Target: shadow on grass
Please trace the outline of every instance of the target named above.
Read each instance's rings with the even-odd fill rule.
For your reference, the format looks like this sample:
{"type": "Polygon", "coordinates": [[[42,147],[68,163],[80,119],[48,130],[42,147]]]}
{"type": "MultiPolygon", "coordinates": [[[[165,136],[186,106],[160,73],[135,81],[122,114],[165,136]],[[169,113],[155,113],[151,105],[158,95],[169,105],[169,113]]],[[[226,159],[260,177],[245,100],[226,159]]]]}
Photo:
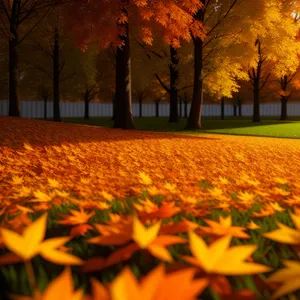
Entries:
{"type": "MultiPolygon", "coordinates": [[[[191,136],[185,136],[181,134],[173,134],[162,132],[153,132],[138,130],[109,129],[97,126],[84,126],[76,124],[72,124],[63,122],[55,122],[9,117],[0,117],[0,153],[3,146],[9,147],[15,149],[23,149],[24,143],[28,143],[34,146],[47,146],[60,145],[63,143],[69,143],[73,144],[93,142],[113,142],[124,141],[143,140],[180,139],[185,139],[188,144],[188,141],[193,139],[214,140],[220,140],[218,138],[191,136]]],[[[99,151],[101,151],[101,145],[99,145],[99,151]]]]}
{"type": "MultiPolygon", "coordinates": [[[[274,120],[275,117],[262,117],[261,122],[257,123],[252,122],[251,117],[229,117],[221,121],[219,117],[203,117],[202,122],[203,130],[214,130],[223,129],[242,128],[262,126],[271,125],[280,125],[284,124],[293,123],[300,119],[296,117],[295,120],[279,121],[281,120],[274,120]]],[[[137,130],[153,131],[157,131],[162,132],[186,131],[185,127],[187,123],[187,119],[180,119],[178,123],[168,123],[168,117],[145,117],[139,118],[137,117],[133,119],[137,130]]],[[[63,121],[69,123],[83,124],[93,126],[100,126],[105,127],[112,128],[114,123],[110,118],[104,117],[106,118],[90,118],[89,120],[85,120],[82,118],[62,118],[63,121]]]]}

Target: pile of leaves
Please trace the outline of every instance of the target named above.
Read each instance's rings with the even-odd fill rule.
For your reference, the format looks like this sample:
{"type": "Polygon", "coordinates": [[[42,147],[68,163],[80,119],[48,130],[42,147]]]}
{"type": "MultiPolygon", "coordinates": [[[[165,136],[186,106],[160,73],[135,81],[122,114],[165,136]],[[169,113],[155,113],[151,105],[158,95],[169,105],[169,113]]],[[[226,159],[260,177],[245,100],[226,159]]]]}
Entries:
{"type": "Polygon", "coordinates": [[[300,204],[299,157],[300,141],[295,140],[207,135],[202,137],[159,133],[128,131],[0,117],[0,278],[5,284],[0,290],[1,296],[13,299],[187,299],[299,299],[300,254],[300,204]]]}

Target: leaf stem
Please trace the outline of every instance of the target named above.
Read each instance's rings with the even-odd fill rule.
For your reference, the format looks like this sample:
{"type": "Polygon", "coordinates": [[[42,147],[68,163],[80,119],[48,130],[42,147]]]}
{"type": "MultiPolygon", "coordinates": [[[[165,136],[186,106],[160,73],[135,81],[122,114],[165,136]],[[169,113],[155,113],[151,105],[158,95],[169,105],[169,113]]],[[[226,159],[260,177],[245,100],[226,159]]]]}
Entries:
{"type": "Polygon", "coordinates": [[[29,283],[31,287],[33,293],[34,299],[37,299],[38,294],[39,294],[37,286],[36,279],[33,268],[32,264],[30,260],[26,260],[25,263],[26,270],[28,277],[29,283]]]}

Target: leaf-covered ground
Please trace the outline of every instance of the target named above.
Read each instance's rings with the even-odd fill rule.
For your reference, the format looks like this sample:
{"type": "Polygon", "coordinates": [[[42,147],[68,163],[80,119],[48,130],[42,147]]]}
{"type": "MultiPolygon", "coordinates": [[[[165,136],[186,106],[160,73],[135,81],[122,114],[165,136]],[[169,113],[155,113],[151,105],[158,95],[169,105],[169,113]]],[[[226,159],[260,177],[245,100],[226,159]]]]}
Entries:
{"type": "Polygon", "coordinates": [[[50,299],[62,286],[71,285],[63,299],[82,299],[81,291],[72,294],[73,285],[69,278],[74,278],[76,288],[80,287],[97,299],[269,299],[272,293],[277,298],[292,292],[296,298],[300,284],[290,278],[300,276],[299,250],[300,242],[300,140],[216,135],[181,135],[140,131],[128,131],[70,124],[0,117],[0,247],[1,276],[7,282],[4,293],[30,295],[36,299],[50,299]],[[171,295],[171,286],[183,279],[187,278],[181,294],[171,295]],[[73,265],[71,274],[68,268],[63,272],[57,265],[73,265]],[[145,277],[144,284],[136,281],[133,273],[138,277],[145,277]],[[277,270],[278,274],[270,276],[267,272],[277,270]],[[162,286],[155,278],[161,278],[162,286]]]}

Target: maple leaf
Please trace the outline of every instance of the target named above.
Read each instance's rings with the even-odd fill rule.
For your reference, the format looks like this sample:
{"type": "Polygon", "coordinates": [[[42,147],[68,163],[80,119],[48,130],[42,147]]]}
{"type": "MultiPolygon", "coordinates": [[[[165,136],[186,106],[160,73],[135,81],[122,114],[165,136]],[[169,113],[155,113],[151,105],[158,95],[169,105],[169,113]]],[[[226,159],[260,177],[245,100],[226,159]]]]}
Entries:
{"type": "Polygon", "coordinates": [[[284,295],[300,289],[300,280],[299,282],[300,274],[300,262],[298,261],[285,260],[282,264],[286,267],[285,268],[279,270],[266,279],[267,284],[268,283],[279,282],[283,284],[275,291],[276,292],[272,295],[272,299],[276,299],[284,295]]]}
{"type": "MultiPolygon", "coordinates": [[[[133,217],[132,230],[132,235],[129,239],[133,239],[135,243],[131,243],[126,246],[115,251],[104,260],[103,258],[96,258],[100,260],[98,261],[94,258],[87,261],[83,269],[87,271],[99,270],[115,264],[122,261],[127,260],[136,252],[141,249],[147,250],[154,256],[160,259],[168,262],[172,262],[173,258],[165,247],[170,245],[182,243],[187,243],[186,239],[177,236],[167,235],[158,235],[161,224],[161,220],[149,228],[146,228],[137,217],[133,217]]],[[[114,237],[114,235],[92,238],[87,242],[96,243],[109,245],[114,244],[119,244],[120,236],[122,234],[117,233],[114,237]]],[[[128,236],[125,234],[125,241],[127,241],[128,236]]]]}
{"type": "Polygon", "coordinates": [[[37,198],[29,201],[31,202],[48,202],[52,200],[52,198],[48,195],[45,193],[40,191],[36,191],[35,193],[34,191],[34,196],[37,198]]]}
{"type": "Polygon", "coordinates": [[[278,222],[276,222],[279,228],[273,231],[266,233],[262,234],[266,237],[277,242],[295,245],[300,245],[300,216],[290,213],[291,218],[296,228],[297,229],[293,229],[289,227],[278,222]]]}
{"type": "Polygon", "coordinates": [[[210,227],[201,226],[199,225],[200,230],[208,234],[219,236],[229,235],[234,236],[240,238],[250,238],[250,236],[244,232],[247,229],[242,227],[236,226],[232,226],[232,221],[231,216],[224,218],[220,215],[219,222],[219,223],[215,221],[207,219],[205,219],[205,221],[210,227]]]}
{"type": "Polygon", "coordinates": [[[46,240],[42,243],[40,244],[39,248],[39,252],[42,257],[47,260],[57,264],[70,265],[81,265],[85,262],[84,261],[75,256],[72,255],[58,249],[58,248],[62,246],[72,238],[69,237],[58,237],[54,238],[51,238],[46,240]]]}
{"type": "Polygon", "coordinates": [[[19,185],[23,183],[24,181],[22,177],[16,176],[12,176],[12,179],[11,184],[15,185],[19,185]]]}
{"type": "Polygon", "coordinates": [[[104,191],[100,192],[100,193],[104,198],[105,199],[109,201],[110,201],[114,200],[114,196],[113,196],[110,194],[104,191]]]}
{"type": "MultiPolygon", "coordinates": [[[[47,214],[45,214],[31,224],[26,228],[24,230],[22,235],[10,230],[2,228],[1,230],[2,238],[3,242],[8,249],[24,260],[29,260],[35,256],[39,254],[47,260],[55,263],[62,264],[81,264],[84,262],[76,257],[72,255],[59,251],[57,248],[61,246],[70,240],[70,237],[65,237],[51,238],[43,241],[45,235],[47,218],[47,214]]],[[[8,259],[6,263],[10,263],[8,259]]]]}
{"type": "Polygon", "coordinates": [[[174,234],[187,232],[194,229],[198,228],[199,224],[192,222],[189,221],[185,219],[179,222],[173,222],[167,223],[162,225],[160,232],[162,234],[174,234]]]}
{"type": "Polygon", "coordinates": [[[159,207],[155,204],[153,202],[153,206],[149,201],[145,203],[145,209],[144,211],[143,206],[139,207],[140,206],[135,206],[136,209],[142,212],[139,213],[139,217],[144,220],[162,218],[170,218],[181,211],[181,209],[180,208],[176,206],[174,202],[163,202],[161,206],[159,207]]]}
{"type": "Polygon", "coordinates": [[[80,224],[80,225],[73,227],[70,232],[70,236],[72,237],[77,236],[81,236],[79,235],[83,236],[85,235],[87,231],[91,230],[94,228],[91,225],[87,224],[80,224]]]}
{"type": "Polygon", "coordinates": [[[92,244],[105,245],[122,245],[132,240],[132,223],[125,223],[119,222],[121,223],[114,223],[113,226],[109,225],[97,224],[93,224],[102,236],[97,236],[89,239],[87,242],[92,244]]]}
{"type": "Polygon", "coordinates": [[[252,221],[250,221],[247,226],[247,228],[253,230],[261,228],[259,227],[261,226],[259,226],[255,223],[252,221]]]}
{"type": "Polygon", "coordinates": [[[268,206],[266,205],[265,207],[260,209],[260,211],[256,213],[254,212],[252,213],[252,217],[259,218],[272,215],[273,214],[275,214],[275,211],[273,207],[272,206],[268,206]]]}
{"type": "Polygon", "coordinates": [[[266,266],[254,263],[245,262],[244,260],[248,258],[258,247],[254,245],[237,246],[229,247],[232,236],[226,236],[214,241],[211,245],[207,246],[203,239],[195,234],[194,232],[190,231],[189,234],[189,241],[190,249],[194,257],[183,256],[182,259],[198,267],[207,273],[214,273],[224,275],[239,275],[254,274],[271,271],[271,269],[266,266]]]}
{"type": "Polygon", "coordinates": [[[53,188],[59,188],[61,186],[59,182],[58,181],[54,179],[49,178],[47,179],[48,181],[48,185],[53,188]]]}
{"type": "Polygon", "coordinates": [[[140,222],[138,218],[134,217],[133,220],[133,231],[132,238],[140,247],[142,249],[146,248],[157,236],[161,226],[161,221],[158,222],[154,225],[149,228],[145,228],[143,224],[140,222]]]}
{"type": "Polygon", "coordinates": [[[60,275],[48,284],[43,294],[38,296],[38,298],[26,297],[13,295],[11,298],[15,300],[54,300],[52,299],[59,300],[83,300],[83,295],[84,291],[81,289],[74,291],[72,275],[69,267],[66,267],[60,275]]]}
{"type": "Polygon", "coordinates": [[[200,279],[194,280],[193,277],[196,271],[197,270],[191,268],[167,274],[163,265],[160,265],[138,281],[129,267],[125,267],[118,275],[110,285],[107,290],[101,283],[94,279],[91,281],[92,285],[92,293],[94,299],[113,300],[137,300],[141,299],[146,300],[180,300],[184,299],[189,300],[196,300],[196,298],[205,288],[207,284],[207,279],[200,279]],[[174,289],[174,286],[180,286],[180,289],[174,289]]]}
{"type": "Polygon", "coordinates": [[[87,223],[90,218],[96,213],[94,212],[92,212],[88,214],[81,208],[80,207],[80,211],[70,209],[69,212],[73,215],[61,215],[63,214],[59,215],[65,219],[63,220],[59,220],[55,221],[59,224],[68,225],[76,225],[83,224],[87,223]]]}
{"type": "Polygon", "coordinates": [[[150,185],[152,184],[152,180],[151,179],[148,175],[143,172],[139,172],[139,182],[142,184],[146,185],[150,185]]]}
{"type": "Polygon", "coordinates": [[[279,212],[285,211],[285,209],[281,207],[278,203],[272,203],[268,204],[276,211],[280,211],[279,212]]]}
{"type": "Polygon", "coordinates": [[[31,188],[23,186],[19,188],[18,189],[18,197],[26,197],[30,195],[31,193],[31,188]]]}
{"type": "Polygon", "coordinates": [[[45,234],[47,217],[46,213],[37,220],[31,224],[23,231],[23,235],[20,235],[14,232],[7,229],[1,228],[1,232],[3,241],[5,245],[8,249],[24,259],[25,260],[29,260],[33,257],[39,253],[39,244],[43,241],[45,234]]]}

